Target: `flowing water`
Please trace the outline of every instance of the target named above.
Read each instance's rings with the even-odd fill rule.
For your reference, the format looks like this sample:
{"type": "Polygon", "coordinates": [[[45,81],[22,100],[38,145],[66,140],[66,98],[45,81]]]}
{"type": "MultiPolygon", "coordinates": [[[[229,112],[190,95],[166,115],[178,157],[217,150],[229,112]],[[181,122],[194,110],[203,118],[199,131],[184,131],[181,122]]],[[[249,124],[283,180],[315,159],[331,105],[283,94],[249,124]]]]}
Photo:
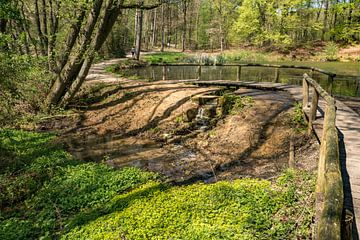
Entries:
{"type": "MultiPolygon", "coordinates": [[[[273,62],[270,64],[296,65],[317,67],[337,74],[334,80],[333,93],[337,95],[360,97],[360,63],[328,62],[273,62]]],[[[204,66],[202,69],[201,80],[237,80],[237,67],[227,66],[204,66]]],[[[275,75],[275,71],[273,68],[257,67],[242,67],[241,72],[241,80],[247,81],[266,82],[270,82],[274,81],[275,75]]],[[[197,66],[168,66],[166,72],[166,80],[176,80],[197,79],[197,66]]],[[[142,79],[147,79],[150,81],[158,81],[163,79],[163,67],[159,66],[151,66],[147,67],[129,70],[125,72],[125,76],[135,76],[142,79]]],[[[280,73],[279,80],[281,83],[296,84],[300,85],[302,81],[302,77],[306,70],[298,69],[280,69],[280,73]]],[[[330,84],[326,75],[317,73],[312,77],[316,80],[327,90],[330,84]]]]}

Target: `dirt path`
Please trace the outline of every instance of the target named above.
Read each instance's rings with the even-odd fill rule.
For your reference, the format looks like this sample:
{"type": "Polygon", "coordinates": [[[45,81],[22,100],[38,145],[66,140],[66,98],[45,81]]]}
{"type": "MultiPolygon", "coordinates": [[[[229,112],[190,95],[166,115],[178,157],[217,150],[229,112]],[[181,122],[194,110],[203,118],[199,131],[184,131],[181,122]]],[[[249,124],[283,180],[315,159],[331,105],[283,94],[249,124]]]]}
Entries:
{"type": "Polygon", "coordinates": [[[202,87],[169,81],[149,82],[129,80],[111,75],[105,72],[104,68],[122,60],[117,59],[94,65],[91,70],[84,91],[72,105],[78,110],[78,115],[72,118],[44,123],[42,129],[56,129],[62,133],[62,141],[66,143],[70,152],[79,159],[86,161],[104,161],[116,167],[129,166],[137,166],[163,174],[170,180],[180,183],[189,183],[199,180],[210,182],[221,179],[230,179],[249,176],[254,177],[271,178],[277,175],[288,166],[289,144],[291,138],[295,140],[296,156],[299,167],[313,170],[316,166],[318,147],[315,141],[306,137],[303,133],[294,131],[292,125],[294,100],[285,92],[277,92],[240,89],[233,94],[244,96],[251,96],[252,103],[245,106],[241,112],[221,117],[212,116],[205,131],[195,119],[188,119],[189,113],[198,113],[199,105],[194,99],[200,95],[209,94],[213,95],[219,88],[202,87]]]}

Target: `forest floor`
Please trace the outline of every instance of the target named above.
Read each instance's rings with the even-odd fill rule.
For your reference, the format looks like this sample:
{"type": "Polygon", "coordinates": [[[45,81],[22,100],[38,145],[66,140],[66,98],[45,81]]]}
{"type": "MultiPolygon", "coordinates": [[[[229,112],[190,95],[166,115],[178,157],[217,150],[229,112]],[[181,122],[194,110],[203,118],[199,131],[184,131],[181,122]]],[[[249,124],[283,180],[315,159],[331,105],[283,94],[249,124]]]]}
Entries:
{"type": "Polygon", "coordinates": [[[197,96],[207,94],[213,95],[220,88],[204,88],[171,81],[147,82],[117,77],[106,72],[105,68],[121,60],[117,59],[97,64],[93,67],[88,77],[86,85],[76,101],[72,106],[78,112],[71,117],[43,122],[40,128],[44,131],[54,130],[61,133],[61,141],[65,142],[69,150],[76,158],[88,161],[105,161],[109,164],[117,167],[128,166],[136,166],[163,174],[170,180],[180,183],[201,180],[208,182],[224,179],[233,179],[241,177],[273,178],[288,166],[289,149],[290,139],[294,139],[296,148],[296,158],[299,167],[311,170],[315,169],[318,156],[318,146],[315,140],[308,137],[304,132],[294,129],[294,100],[286,93],[240,89],[233,94],[240,95],[251,95],[251,103],[244,107],[240,112],[220,117],[213,116],[207,130],[202,130],[198,121],[187,119],[190,112],[196,117],[200,105],[194,100],[197,96]]]}

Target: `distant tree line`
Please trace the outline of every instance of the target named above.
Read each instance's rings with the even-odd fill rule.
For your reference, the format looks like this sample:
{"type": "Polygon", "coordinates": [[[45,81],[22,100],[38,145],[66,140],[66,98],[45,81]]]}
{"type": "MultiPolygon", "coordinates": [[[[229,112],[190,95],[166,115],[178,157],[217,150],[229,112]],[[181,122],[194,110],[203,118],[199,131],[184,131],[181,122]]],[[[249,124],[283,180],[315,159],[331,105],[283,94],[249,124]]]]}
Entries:
{"type": "MultiPolygon", "coordinates": [[[[342,44],[356,43],[360,41],[360,0],[355,0],[171,0],[161,7],[148,11],[141,12],[142,28],[142,44],[144,49],[150,49],[157,46],[162,50],[167,47],[173,47],[184,50],[205,49],[219,49],[223,50],[232,46],[237,46],[247,44],[264,47],[272,47],[282,50],[317,41],[332,41],[342,44]]],[[[134,23],[139,20],[140,11],[130,10],[128,14],[124,14],[119,25],[128,35],[124,46],[136,45],[136,35],[139,31],[139,24],[134,23]]]]}

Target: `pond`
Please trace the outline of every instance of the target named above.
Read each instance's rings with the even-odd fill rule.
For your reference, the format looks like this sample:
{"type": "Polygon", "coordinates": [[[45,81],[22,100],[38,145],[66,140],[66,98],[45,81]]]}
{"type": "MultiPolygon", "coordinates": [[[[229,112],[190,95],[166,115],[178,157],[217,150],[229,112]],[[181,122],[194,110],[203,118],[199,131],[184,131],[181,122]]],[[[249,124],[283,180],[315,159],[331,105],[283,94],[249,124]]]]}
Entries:
{"type": "MultiPolygon", "coordinates": [[[[356,97],[360,97],[360,63],[326,62],[272,62],[271,64],[293,65],[310,66],[319,68],[337,74],[334,80],[333,90],[333,94],[338,95],[356,97]]],[[[237,80],[237,66],[203,66],[202,69],[201,80],[237,80]]],[[[241,72],[241,80],[245,81],[266,82],[270,82],[274,81],[275,75],[275,68],[255,67],[242,67],[241,72]]],[[[158,81],[163,79],[163,66],[150,66],[142,68],[132,69],[125,72],[124,75],[130,77],[130,76],[151,81],[158,81]]],[[[169,66],[166,70],[166,80],[178,80],[197,79],[197,66],[169,66]]],[[[300,85],[302,82],[302,76],[308,70],[296,69],[279,69],[279,82],[283,83],[300,85]]],[[[323,88],[328,89],[330,84],[326,75],[318,73],[314,73],[313,78],[318,81],[323,88]]]]}

